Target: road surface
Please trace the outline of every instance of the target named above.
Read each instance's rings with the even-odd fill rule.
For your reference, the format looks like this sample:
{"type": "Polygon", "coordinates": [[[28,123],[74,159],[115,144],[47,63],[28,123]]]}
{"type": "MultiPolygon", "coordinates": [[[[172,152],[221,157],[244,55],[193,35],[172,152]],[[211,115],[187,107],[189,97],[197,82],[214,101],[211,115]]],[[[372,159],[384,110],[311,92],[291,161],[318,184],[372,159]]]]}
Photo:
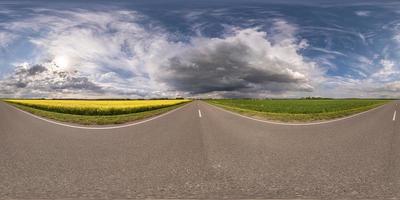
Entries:
{"type": "Polygon", "coordinates": [[[265,123],[241,117],[222,110],[201,101],[194,101],[175,111],[153,120],[139,124],[115,129],[97,130],[83,129],[61,126],[32,117],[4,103],[0,103],[0,199],[24,199],[119,199],[142,198],[267,198],[368,198],[372,199],[400,197],[400,124],[394,113],[400,106],[393,102],[374,110],[346,119],[324,124],[301,126],[293,126],[265,123]]]}

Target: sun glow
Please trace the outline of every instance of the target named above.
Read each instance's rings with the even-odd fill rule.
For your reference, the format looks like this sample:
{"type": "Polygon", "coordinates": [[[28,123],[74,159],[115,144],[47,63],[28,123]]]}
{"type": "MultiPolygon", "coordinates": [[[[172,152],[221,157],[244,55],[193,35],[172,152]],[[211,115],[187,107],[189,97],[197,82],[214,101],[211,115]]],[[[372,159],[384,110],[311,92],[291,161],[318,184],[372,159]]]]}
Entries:
{"type": "Polygon", "coordinates": [[[68,57],[67,57],[63,55],[58,55],[60,56],[56,56],[53,61],[54,61],[54,63],[58,66],[62,68],[67,68],[69,64],[69,60],[68,57]]]}

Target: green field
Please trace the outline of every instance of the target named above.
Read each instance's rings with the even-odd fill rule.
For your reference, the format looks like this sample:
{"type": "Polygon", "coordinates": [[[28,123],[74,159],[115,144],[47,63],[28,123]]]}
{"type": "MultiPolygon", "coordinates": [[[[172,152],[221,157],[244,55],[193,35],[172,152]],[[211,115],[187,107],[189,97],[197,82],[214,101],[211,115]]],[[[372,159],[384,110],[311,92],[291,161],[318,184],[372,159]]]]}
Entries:
{"type": "Polygon", "coordinates": [[[233,111],[249,116],[271,120],[290,122],[303,122],[325,120],[343,117],[365,111],[384,104],[391,100],[367,99],[331,99],[317,100],[295,99],[269,100],[247,99],[221,99],[219,100],[206,100],[210,103],[224,108],[233,111]]]}

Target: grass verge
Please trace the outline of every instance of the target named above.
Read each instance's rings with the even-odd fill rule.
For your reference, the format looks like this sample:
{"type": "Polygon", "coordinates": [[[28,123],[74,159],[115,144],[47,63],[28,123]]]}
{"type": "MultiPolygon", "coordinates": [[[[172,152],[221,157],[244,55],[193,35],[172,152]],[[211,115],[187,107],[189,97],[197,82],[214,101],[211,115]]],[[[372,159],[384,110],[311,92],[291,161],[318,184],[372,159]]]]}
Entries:
{"type": "Polygon", "coordinates": [[[6,102],[20,109],[41,117],[42,117],[58,121],[78,124],[85,125],[101,125],[120,124],[152,117],[172,110],[184,105],[185,103],[180,104],[162,108],[153,110],[135,113],[128,114],[114,115],[79,115],[60,113],[42,110],[22,105],[6,102]]]}
{"type": "Polygon", "coordinates": [[[224,102],[224,100],[207,100],[206,102],[234,112],[247,116],[259,119],[263,119],[282,122],[311,122],[327,120],[345,117],[369,110],[390,102],[390,100],[356,100],[357,101],[372,101],[370,102],[354,103],[355,100],[247,100],[252,102],[256,106],[248,106],[249,101],[243,104],[242,100],[227,100],[230,102],[224,102]],[[283,103],[268,105],[262,104],[258,101],[289,101],[283,103]],[[324,109],[324,103],[321,104],[321,101],[330,101],[330,103],[326,104],[324,109]],[[277,108],[278,104],[282,108],[277,108]],[[352,104],[350,107],[347,103],[352,104]],[[343,104],[338,106],[337,104],[343,104]],[[272,109],[275,112],[271,112],[272,109]],[[257,103],[260,103],[258,106],[257,103]]]}

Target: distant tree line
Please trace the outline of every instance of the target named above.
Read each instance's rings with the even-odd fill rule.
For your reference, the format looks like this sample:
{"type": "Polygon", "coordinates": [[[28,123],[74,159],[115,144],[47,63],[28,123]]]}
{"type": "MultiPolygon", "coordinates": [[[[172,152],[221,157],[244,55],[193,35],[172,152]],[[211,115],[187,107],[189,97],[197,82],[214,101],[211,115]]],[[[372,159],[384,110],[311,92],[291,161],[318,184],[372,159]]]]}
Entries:
{"type": "Polygon", "coordinates": [[[299,98],[301,99],[316,100],[325,100],[334,99],[332,98],[319,97],[315,97],[310,96],[306,97],[299,98]]]}

